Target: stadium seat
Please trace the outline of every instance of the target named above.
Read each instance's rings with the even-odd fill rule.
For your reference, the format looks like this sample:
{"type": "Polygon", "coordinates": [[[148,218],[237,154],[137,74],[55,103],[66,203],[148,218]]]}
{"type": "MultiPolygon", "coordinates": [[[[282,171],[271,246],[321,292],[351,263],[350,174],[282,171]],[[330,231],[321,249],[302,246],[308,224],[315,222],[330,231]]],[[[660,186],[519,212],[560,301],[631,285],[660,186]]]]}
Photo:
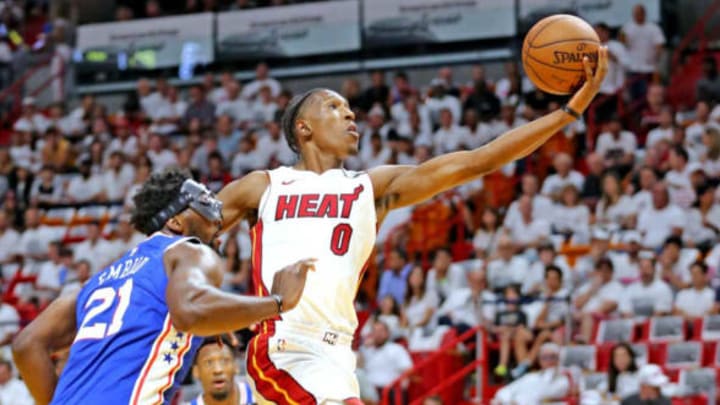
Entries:
{"type": "Polygon", "coordinates": [[[47,225],[58,225],[69,224],[74,216],[75,216],[76,210],[74,207],[66,207],[62,208],[51,208],[46,211],[41,219],[41,223],[47,225]]]}
{"type": "Polygon", "coordinates": [[[76,214],[73,220],[73,224],[82,224],[94,221],[103,221],[107,219],[107,215],[108,209],[106,206],[98,205],[92,205],[84,207],[78,209],[76,214]]]}

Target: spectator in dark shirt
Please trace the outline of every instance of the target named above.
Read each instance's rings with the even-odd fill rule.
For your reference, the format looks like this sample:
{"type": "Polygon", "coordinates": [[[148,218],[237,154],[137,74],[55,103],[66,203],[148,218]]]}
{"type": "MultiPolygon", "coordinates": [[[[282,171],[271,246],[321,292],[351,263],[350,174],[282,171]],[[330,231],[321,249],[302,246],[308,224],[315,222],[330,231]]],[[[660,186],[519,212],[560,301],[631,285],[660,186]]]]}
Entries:
{"type": "Polygon", "coordinates": [[[389,99],[390,90],[389,89],[385,82],[385,76],[383,71],[377,70],[371,73],[371,86],[363,92],[362,110],[368,111],[374,105],[378,103],[384,106],[386,105],[389,99]]]}
{"type": "Polygon", "coordinates": [[[215,117],[215,105],[206,100],[203,88],[199,85],[195,85],[190,88],[189,96],[190,102],[183,117],[183,125],[188,126],[191,120],[195,118],[198,119],[202,127],[207,128],[211,128],[213,125],[215,117]]]}
{"type": "Polygon", "coordinates": [[[208,166],[209,170],[207,175],[202,178],[202,181],[212,192],[217,193],[227,184],[232,180],[232,178],[225,166],[223,156],[217,151],[213,151],[208,156],[208,166]]]}
{"type": "Polygon", "coordinates": [[[698,101],[704,101],[711,104],[714,104],[720,101],[720,76],[718,72],[717,62],[715,56],[709,55],[704,58],[702,66],[703,73],[701,78],[698,80],[696,89],[698,101]]]}
{"type": "Polygon", "coordinates": [[[590,205],[590,209],[594,209],[594,206],[602,194],[602,179],[604,168],[603,160],[601,156],[595,153],[591,153],[586,158],[586,162],[588,169],[588,174],[585,178],[581,192],[581,196],[586,204],[590,205]]]}
{"type": "Polygon", "coordinates": [[[500,111],[500,102],[498,98],[489,88],[485,79],[481,77],[481,79],[474,82],[473,91],[466,100],[464,105],[464,109],[469,109],[471,108],[477,111],[481,120],[486,121],[498,115],[500,111]]]}

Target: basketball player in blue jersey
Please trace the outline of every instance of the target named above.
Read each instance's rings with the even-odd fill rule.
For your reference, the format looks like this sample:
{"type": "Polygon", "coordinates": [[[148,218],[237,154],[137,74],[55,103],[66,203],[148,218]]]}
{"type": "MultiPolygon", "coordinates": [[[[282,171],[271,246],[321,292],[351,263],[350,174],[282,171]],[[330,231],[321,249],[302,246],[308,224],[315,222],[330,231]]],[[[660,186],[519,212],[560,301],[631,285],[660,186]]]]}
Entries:
{"type": "Polygon", "coordinates": [[[252,405],[256,402],[253,400],[252,389],[248,382],[236,380],[238,369],[231,345],[223,339],[207,338],[198,350],[192,373],[194,378],[200,382],[202,387],[202,393],[192,400],[188,405],[252,405]]]}
{"type": "Polygon", "coordinates": [[[193,356],[203,340],[196,335],[215,335],[243,328],[296,306],[303,289],[307,272],[313,268],[313,260],[302,260],[280,271],[272,286],[274,295],[269,298],[244,297],[219,290],[224,271],[221,260],[209,245],[214,241],[220,226],[222,205],[205,186],[192,180],[187,172],[170,170],[152,176],[136,195],[132,222],[136,228],[149,236],[117,261],[91,278],[76,295],[60,297],[18,335],[13,344],[15,362],[37,404],[161,404],[168,403],[191,365],[193,356]],[[54,371],[51,354],[70,346],[69,357],[59,380],[54,371]]]}

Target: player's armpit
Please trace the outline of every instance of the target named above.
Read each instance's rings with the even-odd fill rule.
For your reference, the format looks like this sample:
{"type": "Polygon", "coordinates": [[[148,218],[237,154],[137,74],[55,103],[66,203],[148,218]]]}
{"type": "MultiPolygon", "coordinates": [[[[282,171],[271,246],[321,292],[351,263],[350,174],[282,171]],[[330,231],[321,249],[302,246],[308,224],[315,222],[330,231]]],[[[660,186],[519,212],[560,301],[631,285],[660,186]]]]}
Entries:
{"type": "Polygon", "coordinates": [[[269,179],[267,173],[263,171],[254,171],[241,178],[234,181],[225,186],[218,194],[218,199],[223,202],[223,224],[222,228],[225,232],[239,221],[247,217],[250,212],[257,209],[261,198],[264,192],[269,185],[269,179]]]}
{"type": "Polygon", "coordinates": [[[77,326],[75,316],[75,311],[77,296],[77,292],[60,296],[54,301],[32,322],[17,335],[12,344],[13,358],[20,374],[37,404],[46,404],[51,401],[58,379],[51,356],[55,352],[69,347],[74,340],[77,326]]]}

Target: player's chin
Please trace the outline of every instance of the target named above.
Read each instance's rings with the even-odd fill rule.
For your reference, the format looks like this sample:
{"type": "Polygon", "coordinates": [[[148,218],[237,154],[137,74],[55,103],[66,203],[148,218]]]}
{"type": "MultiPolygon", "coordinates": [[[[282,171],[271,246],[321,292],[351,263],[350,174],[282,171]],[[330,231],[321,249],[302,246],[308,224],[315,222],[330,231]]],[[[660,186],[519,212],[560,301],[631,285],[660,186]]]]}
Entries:
{"type": "Polygon", "coordinates": [[[356,141],[355,143],[349,145],[347,151],[347,156],[355,156],[359,154],[359,146],[356,141]]]}

